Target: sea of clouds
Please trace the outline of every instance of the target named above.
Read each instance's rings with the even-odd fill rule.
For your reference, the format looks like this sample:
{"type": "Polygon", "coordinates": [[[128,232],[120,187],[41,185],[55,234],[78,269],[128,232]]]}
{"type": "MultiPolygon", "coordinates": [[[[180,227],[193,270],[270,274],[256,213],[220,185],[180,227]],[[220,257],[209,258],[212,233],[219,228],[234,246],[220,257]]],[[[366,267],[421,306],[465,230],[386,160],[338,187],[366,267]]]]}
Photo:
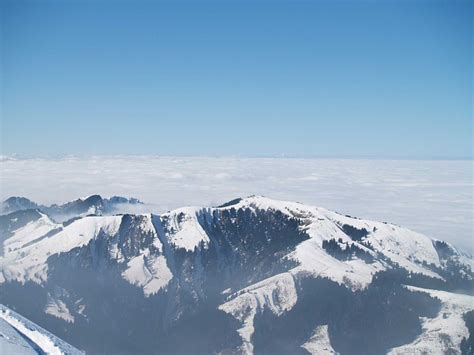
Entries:
{"type": "Polygon", "coordinates": [[[473,197],[473,161],[362,160],[210,157],[103,156],[99,157],[68,157],[56,159],[19,159],[4,157],[0,158],[0,196],[2,200],[14,195],[27,197],[39,203],[60,203],[96,193],[106,196],[119,195],[138,198],[148,204],[143,209],[158,213],[182,206],[216,206],[234,198],[256,194],[278,199],[291,200],[322,207],[363,218],[392,222],[452,243],[470,253],[474,252],[473,231],[474,214],[473,197]]]}

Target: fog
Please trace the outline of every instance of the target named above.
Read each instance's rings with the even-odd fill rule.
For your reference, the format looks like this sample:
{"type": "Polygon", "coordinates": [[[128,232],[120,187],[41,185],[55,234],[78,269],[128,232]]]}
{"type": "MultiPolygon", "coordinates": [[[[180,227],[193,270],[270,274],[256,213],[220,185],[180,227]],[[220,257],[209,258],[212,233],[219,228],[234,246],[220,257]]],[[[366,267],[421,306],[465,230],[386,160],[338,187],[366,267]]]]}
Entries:
{"type": "Polygon", "coordinates": [[[163,212],[178,207],[190,205],[205,206],[217,205],[237,197],[256,194],[278,199],[291,200],[322,207],[362,218],[392,222],[449,242],[469,252],[473,253],[473,161],[361,160],[215,157],[103,156],[99,157],[68,157],[56,159],[18,159],[3,157],[0,163],[0,198],[5,199],[13,195],[24,196],[42,204],[59,203],[96,193],[106,197],[116,195],[138,198],[148,204],[139,211],[163,212]]]}

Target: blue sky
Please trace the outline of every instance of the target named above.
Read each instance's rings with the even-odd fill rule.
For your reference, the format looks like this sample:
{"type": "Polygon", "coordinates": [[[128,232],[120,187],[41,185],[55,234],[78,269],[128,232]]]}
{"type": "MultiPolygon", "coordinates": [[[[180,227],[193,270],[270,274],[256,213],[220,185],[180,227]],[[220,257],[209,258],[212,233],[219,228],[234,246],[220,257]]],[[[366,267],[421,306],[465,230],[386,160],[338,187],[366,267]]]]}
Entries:
{"type": "Polygon", "coordinates": [[[472,66],[473,7],[471,1],[264,1],[81,1],[3,0],[2,5],[2,154],[45,155],[83,154],[121,154],[299,156],[400,158],[472,158],[472,66]]]}

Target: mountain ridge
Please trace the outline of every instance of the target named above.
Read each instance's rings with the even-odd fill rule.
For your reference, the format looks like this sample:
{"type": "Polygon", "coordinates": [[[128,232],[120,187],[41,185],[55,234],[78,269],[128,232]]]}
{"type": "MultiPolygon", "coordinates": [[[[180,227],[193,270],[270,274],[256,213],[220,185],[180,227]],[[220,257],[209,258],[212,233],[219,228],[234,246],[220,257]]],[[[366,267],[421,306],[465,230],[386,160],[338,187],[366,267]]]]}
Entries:
{"type": "Polygon", "coordinates": [[[7,214],[24,210],[36,209],[46,214],[53,219],[59,222],[63,222],[71,218],[82,216],[89,214],[108,214],[118,212],[119,205],[143,205],[141,201],[132,197],[128,198],[120,196],[112,196],[109,198],[103,198],[100,194],[91,195],[60,204],[45,205],[36,203],[25,197],[19,196],[13,196],[3,201],[0,210],[1,214],[7,214]]]}
{"type": "MultiPolygon", "coordinates": [[[[78,216],[69,224],[53,222],[46,214],[9,232],[14,234],[3,241],[4,254],[0,259],[0,290],[5,290],[5,300],[13,303],[15,294],[25,287],[33,289],[32,293],[45,300],[42,307],[49,312],[34,312],[39,320],[53,325],[59,332],[74,332],[80,322],[102,323],[100,319],[92,320],[87,308],[101,309],[100,303],[89,295],[86,284],[71,282],[67,270],[79,280],[83,278],[108,294],[113,290],[127,294],[145,309],[153,309],[157,315],[156,334],[165,334],[175,328],[195,338],[194,331],[184,323],[193,323],[193,317],[209,317],[216,320],[209,330],[222,322],[222,335],[235,351],[243,353],[274,352],[279,349],[268,348],[267,334],[261,330],[306,306],[314,312],[323,312],[308,298],[314,287],[327,288],[344,299],[359,298],[363,306],[367,297],[380,297],[391,289],[408,303],[423,301],[424,317],[435,315],[436,301],[404,286],[408,284],[417,287],[472,294],[472,259],[458,251],[448,243],[438,241],[394,224],[365,220],[342,215],[325,209],[293,202],[273,200],[260,196],[234,199],[217,207],[183,207],[159,215],[151,214],[96,215],[78,216]]],[[[326,324],[321,324],[310,316],[303,329],[301,324],[295,325],[307,338],[296,341],[290,337],[281,349],[304,351],[318,348],[318,343],[333,343],[337,352],[346,353],[347,345],[339,333],[343,320],[327,319],[326,324]]],[[[421,319],[410,318],[409,333],[399,335],[400,344],[381,337],[375,345],[360,345],[360,353],[374,353],[378,349],[387,350],[408,344],[415,334],[422,338],[421,319]]],[[[448,349],[460,349],[460,341],[468,336],[463,327],[448,335],[448,339],[455,339],[448,349]]],[[[159,338],[172,349],[178,345],[170,338],[159,338]]],[[[142,330],[145,344],[154,343],[147,335],[150,330],[142,330]]],[[[92,342],[80,348],[95,349],[98,345],[92,342]]],[[[130,311],[132,320],[142,311],[130,311]]],[[[453,313],[453,319],[462,319],[463,314],[453,313]]],[[[212,350],[202,343],[203,354],[212,350]]],[[[119,307],[120,301],[104,307],[119,307]]],[[[208,339],[210,344],[218,348],[222,346],[208,339]]],[[[108,344],[114,353],[120,349],[108,344]]],[[[3,215],[1,226],[10,215],[3,215]]],[[[401,312],[408,312],[401,304],[401,312]]],[[[122,304],[122,308],[127,309],[131,306],[122,304]]]]}

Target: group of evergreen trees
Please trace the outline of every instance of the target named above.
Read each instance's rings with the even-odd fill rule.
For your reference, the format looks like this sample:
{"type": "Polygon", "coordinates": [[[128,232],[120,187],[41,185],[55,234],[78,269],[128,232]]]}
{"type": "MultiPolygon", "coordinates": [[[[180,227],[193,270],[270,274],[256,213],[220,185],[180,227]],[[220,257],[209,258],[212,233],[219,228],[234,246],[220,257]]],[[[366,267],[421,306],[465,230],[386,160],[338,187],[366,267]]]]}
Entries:
{"type": "Polygon", "coordinates": [[[354,257],[359,258],[367,262],[372,262],[374,259],[372,255],[368,252],[354,243],[343,242],[341,238],[337,239],[333,238],[328,240],[323,240],[322,247],[332,256],[340,260],[349,260],[354,257]]]}

